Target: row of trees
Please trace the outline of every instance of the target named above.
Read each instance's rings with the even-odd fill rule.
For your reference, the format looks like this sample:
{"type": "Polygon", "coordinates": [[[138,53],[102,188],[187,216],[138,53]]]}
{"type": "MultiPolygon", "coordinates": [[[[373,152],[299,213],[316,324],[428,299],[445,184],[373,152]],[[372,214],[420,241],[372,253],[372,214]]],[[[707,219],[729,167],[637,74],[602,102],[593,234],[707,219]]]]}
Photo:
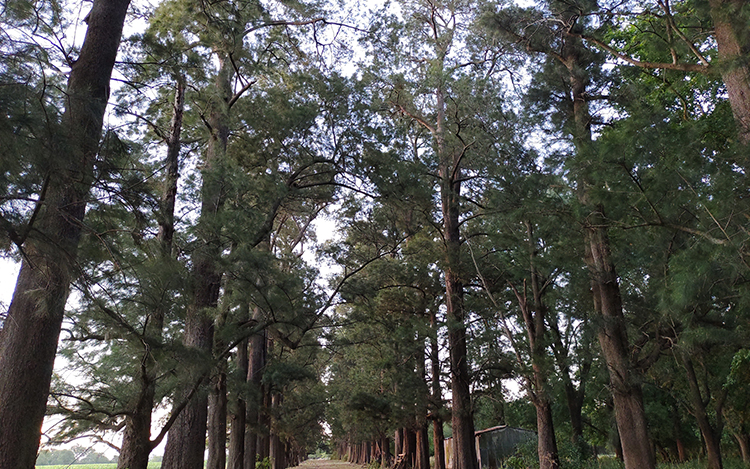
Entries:
{"type": "Polygon", "coordinates": [[[399,148],[398,163],[372,184],[381,197],[371,210],[384,219],[373,226],[406,240],[394,258],[382,261],[358,287],[344,291],[349,315],[357,324],[339,333],[342,345],[356,344],[359,354],[343,356],[332,386],[353,397],[338,401],[336,434],[350,445],[372,440],[371,448],[395,428],[416,434],[416,445],[404,450],[419,467],[420,437],[428,418],[441,427],[442,394],[429,391],[441,382],[440,351],[428,353],[425,345],[448,341],[455,467],[474,467],[472,415],[489,426],[504,422],[502,379],[517,377],[536,413],[535,423],[514,410],[508,421],[536,424],[540,467],[560,467],[556,425],[565,429],[579,455],[591,454],[591,445],[610,442],[608,414],[616,421],[615,447],[627,467],[655,467],[655,448],[663,458],[685,460],[687,441],[702,448],[709,467],[722,467],[722,436],[728,423],[748,463],[745,423],[746,401],[733,376],[745,373],[744,289],[746,274],[743,227],[745,166],[747,86],[747,6],[736,2],[661,2],[650,3],[541,2],[533,8],[470,2],[404,4],[401,18],[385,20],[378,33],[400,37],[387,49],[380,40],[368,73],[386,126],[395,129],[385,149],[399,148]],[[381,370],[378,379],[361,384],[361,370],[381,370]],[[518,95],[508,90],[508,81],[524,90],[518,95]],[[434,362],[426,381],[425,360],[434,362]],[[413,251],[414,239],[429,240],[413,251]],[[393,331],[384,343],[383,330],[393,331]]]}
{"type": "Polygon", "coordinates": [[[722,435],[732,434],[750,463],[747,398],[742,391],[748,380],[746,286],[747,199],[746,162],[750,133],[749,8],[740,0],[627,2],[543,1],[529,7],[475,0],[400,2],[372,12],[361,22],[335,20],[358,7],[284,2],[167,0],[153,7],[121,1],[94,0],[81,47],[65,43],[75,24],[65,20],[66,2],[9,2],[2,10],[2,104],[2,245],[23,264],[0,335],[0,443],[0,468],[33,468],[45,409],[61,418],[54,439],[120,435],[118,468],[145,468],[153,448],[167,438],[163,467],[201,468],[207,439],[209,468],[247,468],[268,457],[276,469],[296,463],[321,437],[324,418],[340,452],[359,462],[400,458],[418,469],[429,468],[429,440],[434,441],[436,469],[444,468],[443,423],[450,420],[455,469],[476,469],[474,427],[513,422],[536,426],[540,467],[560,467],[559,437],[566,434],[581,458],[609,440],[629,468],[655,467],[655,449],[665,458],[685,460],[702,446],[710,468],[722,468],[722,435]],[[311,227],[324,211],[337,223],[342,237],[319,247],[311,227]],[[507,403],[506,379],[518,380],[534,417],[519,402],[507,403]],[[54,355],[62,355],[75,380],[52,375],[54,355]],[[307,260],[317,246],[317,263],[334,268],[327,281],[307,260]],[[121,41],[122,26],[140,18],[142,30],[121,41]],[[359,61],[349,77],[340,66],[353,54],[359,61]],[[450,384],[451,405],[444,402],[446,378],[450,384]],[[111,95],[113,69],[121,86],[111,95]],[[158,408],[168,417],[152,421],[158,408]]]}

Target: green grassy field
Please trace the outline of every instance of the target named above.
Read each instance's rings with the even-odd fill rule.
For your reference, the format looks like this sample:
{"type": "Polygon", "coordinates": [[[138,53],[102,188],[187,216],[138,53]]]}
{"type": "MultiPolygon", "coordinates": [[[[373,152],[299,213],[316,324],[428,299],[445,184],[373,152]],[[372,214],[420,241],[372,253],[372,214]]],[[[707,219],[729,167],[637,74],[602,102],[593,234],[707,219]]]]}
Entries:
{"type": "MultiPolygon", "coordinates": [[[[117,465],[116,463],[110,463],[106,464],[85,464],[63,465],[52,465],[36,466],[37,469],[104,469],[116,469],[117,465]]],[[[149,469],[160,469],[162,463],[154,462],[150,462],[148,466],[149,469]]]]}

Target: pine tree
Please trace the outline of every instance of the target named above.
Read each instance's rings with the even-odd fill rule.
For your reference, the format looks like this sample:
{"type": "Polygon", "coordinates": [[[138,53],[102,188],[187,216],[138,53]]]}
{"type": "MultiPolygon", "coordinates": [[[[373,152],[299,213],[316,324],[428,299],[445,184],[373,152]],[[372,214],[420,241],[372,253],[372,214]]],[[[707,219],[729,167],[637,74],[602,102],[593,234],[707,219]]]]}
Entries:
{"type": "Polygon", "coordinates": [[[86,36],[79,55],[72,65],[68,81],[65,109],[62,119],[63,130],[60,145],[49,145],[64,155],[46,176],[45,188],[39,196],[44,199],[44,207],[34,219],[34,236],[23,241],[24,259],[6,321],[0,335],[0,439],[6,449],[0,457],[0,468],[33,468],[36,457],[57,344],[70,285],[76,270],[75,262],[93,169],[101,135],[104,114],[109,96],[109,83],[129,4],[129,0],[108,2],[95,1],[89,14],[86,36]]]}

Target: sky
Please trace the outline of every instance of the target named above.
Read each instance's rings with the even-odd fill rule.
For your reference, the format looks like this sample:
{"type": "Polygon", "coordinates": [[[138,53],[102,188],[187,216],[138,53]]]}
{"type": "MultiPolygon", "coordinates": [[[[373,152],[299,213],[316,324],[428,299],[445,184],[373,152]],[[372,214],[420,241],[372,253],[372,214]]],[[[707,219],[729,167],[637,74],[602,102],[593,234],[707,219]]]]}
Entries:
{"type": "Polygon", "coordinates": [[[21,265],[9,259],[0,257],[0,315],[2,315],[6,312],[11,300],[16,281],[21,265]]]}

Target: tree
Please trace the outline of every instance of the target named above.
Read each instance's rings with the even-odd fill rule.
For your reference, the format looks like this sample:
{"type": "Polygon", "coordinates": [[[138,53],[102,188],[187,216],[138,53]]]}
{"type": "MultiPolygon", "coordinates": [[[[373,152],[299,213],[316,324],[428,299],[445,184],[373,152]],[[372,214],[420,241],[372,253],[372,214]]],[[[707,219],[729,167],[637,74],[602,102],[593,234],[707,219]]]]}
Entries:
{"type": "Polygon", "coordinates": [[[72,65],[68,82],[65,112],[62,117],[64,133],[59,151],[64,155],[47,175],[45,190],[39,197],[44,199],[34,223],[34,235],[23,241],[24,260],[6,320],[0,335],[0,439],[8,449],[0,457],[0,468],[33,468],[36,457],[57,344],[70,284],[76,274],[75,260],[96,156],[109,92],[109,84],[130,0],[95,1],[88,16],[88,28],[79,56],[72,65]]]}
{"type": "MultiPolygon", "coordinates": [[[[564,25],[565,30],[525,30],[523,24],[513,23],[512,17],[501,14],[496,17],[497,28],[531,50],[544,53],[553,64],[561,68],[567,82],[562,83],[564,96],[559,109],[563,114],[563,131],[569,137],[574,149],[568,165],[576,186],[574,190],[585,213],[582,223],[584,231],[585,258],[591,279],[594,306],[600,318],[598,338],[609,369],[617,422],[626,468],[646,468],[655,466],[644,409],[639,372],[632,362],[619,282],[612,253],[605,205],[594,196],[603,182],[597,174],[586,170],[592,161],[598,158],[597,147],[592,134],[592,116],[589,109],[590,98],[594,93],[588,89],[595,84],[589,71],[599,62],[576,35],[569,33],[583,27],[588,6],[553,2],[548,7],[557,20],[553,25],[564,25]]],[[[532,16],[538,19],[538,14],[532,16]]]]}
{"type": "Polygon", "coordinates": [[[404,22],[385,17],[378,25],[377,53],[373,53],[372,77],[382,90],[376,98],[395,123],[408,129],[413,148],[404,157],[424,167],[424,171],[434,178],[429,183],[439,200],[436,220],[443,246],[439,261],[445,288],[452,396],[452,421],[455,467],[462,469],[473,469],[476,463],[470,387],[471,379],[467,349],[467,322],[469,313],[464,304],[464,287],[467,280],[461,229],[462,219],[474,212],[473,200],[462,193],[462,187],[480,191],[483,171],[487,168],[500,165],[505,157],[494,145],[502,146],[505,127],[498,128],[483,124],[500,113],[499,97],[490,95],[499,88],[494,70],[503,53],[467,34],[473,23],[478,5],[464,2],[420,2],[404,6],[404,22]],[[471,50],[461,49],[461,41],[470,41],[471,50]],[[399,42],[398,37],[409,39],[399,42]]]}

